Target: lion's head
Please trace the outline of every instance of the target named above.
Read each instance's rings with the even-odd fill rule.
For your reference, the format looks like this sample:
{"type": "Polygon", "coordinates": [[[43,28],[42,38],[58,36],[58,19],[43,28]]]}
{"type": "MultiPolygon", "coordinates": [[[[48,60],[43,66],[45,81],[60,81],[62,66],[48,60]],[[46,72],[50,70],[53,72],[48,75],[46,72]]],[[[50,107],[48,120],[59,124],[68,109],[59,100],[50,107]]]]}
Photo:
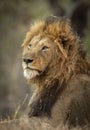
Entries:
{"type": "Polygon", "coordinates": [[[33,78],[42,74],[50,64],[51,63],[53,58],[54,58],[54,51],[55,45],[51,43],[53,42],[47,37],[41,37],[41,35],[36,35],[38,36],[34,36],[24,48],[23,57],[23,61],[22,63],[24,71],[24,76],[29,79],[33,78]]]}
{"type": "Polygon", "coordinates": [[[82,60],[84,58],[84,54],[81,48],[80,41],[78,37],[73,31],[70,25],[70,22],[66,19],[64,18],[50,17],[45,20],[40,21],[30,27],[30,29],[26,36],[26,37],[22,45],[23,47],[22,65],[23,67],[24,72],[24,76],[28,79],[32,79],[37,77],[41,77],[42,75],[47,76],[49,75],[51,78],[54,77],[56,78],[61,76],[69,78],[72,73],[74,73],[78,62],[79,62],[80,58],[80,56],[82,60]]]}

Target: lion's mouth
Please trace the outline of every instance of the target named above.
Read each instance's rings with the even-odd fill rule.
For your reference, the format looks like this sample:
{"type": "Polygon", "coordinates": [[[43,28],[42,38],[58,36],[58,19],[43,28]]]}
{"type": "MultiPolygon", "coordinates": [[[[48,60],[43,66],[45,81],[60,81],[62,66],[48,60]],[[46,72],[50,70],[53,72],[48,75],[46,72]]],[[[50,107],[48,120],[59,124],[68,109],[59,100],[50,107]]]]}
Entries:
{"type": "Polygon", "coordinates": [[[34,68],[26,67],[24,70],[24,76],[28,79],[30,79],[35,78],[35,77],[40,75],[42,71],[39,70],[34,68]]]}
{"type": "Polygon", "coordinates": [[[41,73],[43,72],[39,70],[38,69],[29,67],[28,66],[24,69],[36,71],[40,74],[41,73]]]}

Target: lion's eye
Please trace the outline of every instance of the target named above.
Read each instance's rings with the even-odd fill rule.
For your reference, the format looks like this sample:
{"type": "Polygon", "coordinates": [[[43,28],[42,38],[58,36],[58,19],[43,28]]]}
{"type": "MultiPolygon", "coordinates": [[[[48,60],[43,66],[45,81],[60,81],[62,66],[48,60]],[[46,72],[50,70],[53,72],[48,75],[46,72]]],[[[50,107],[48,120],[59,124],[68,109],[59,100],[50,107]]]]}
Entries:
{"type": "Polygon", "coordinates": [[[49,47],[45,46],[43,46],[42,49],[42,51],[46,51],[49,47]]]}
{"type": "Polygon", "coordinates": [[[27,47],[29,49],[31,49],[31,45],[32,46],[30,43],[27,47]]]}

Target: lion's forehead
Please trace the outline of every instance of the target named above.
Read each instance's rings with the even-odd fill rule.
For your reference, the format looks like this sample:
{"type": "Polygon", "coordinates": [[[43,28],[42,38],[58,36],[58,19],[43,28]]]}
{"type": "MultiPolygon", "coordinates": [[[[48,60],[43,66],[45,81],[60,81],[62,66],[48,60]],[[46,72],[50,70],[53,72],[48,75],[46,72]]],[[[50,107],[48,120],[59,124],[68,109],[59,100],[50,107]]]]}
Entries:
{"type": "Polygon", "coordinates": [[[36,36],[34,36],[30,42],[29,44],[33,44],[35,46],[39,45],[39,46],[44,44],[48,44],[46,43],[50,40],[46,37],[36,36]]]}

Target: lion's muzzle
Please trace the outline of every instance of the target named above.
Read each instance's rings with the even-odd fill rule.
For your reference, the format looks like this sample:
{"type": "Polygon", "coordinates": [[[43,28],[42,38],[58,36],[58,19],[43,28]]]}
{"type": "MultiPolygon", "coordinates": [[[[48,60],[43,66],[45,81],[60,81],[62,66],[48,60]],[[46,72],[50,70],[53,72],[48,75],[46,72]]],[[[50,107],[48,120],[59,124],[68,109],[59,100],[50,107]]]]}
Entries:
{"type": "Polygon", "coordinates": [[[33,62],[33,59],[25,58],[23,58],[23,63],[24,61],[27,65],[33,62]]]}

